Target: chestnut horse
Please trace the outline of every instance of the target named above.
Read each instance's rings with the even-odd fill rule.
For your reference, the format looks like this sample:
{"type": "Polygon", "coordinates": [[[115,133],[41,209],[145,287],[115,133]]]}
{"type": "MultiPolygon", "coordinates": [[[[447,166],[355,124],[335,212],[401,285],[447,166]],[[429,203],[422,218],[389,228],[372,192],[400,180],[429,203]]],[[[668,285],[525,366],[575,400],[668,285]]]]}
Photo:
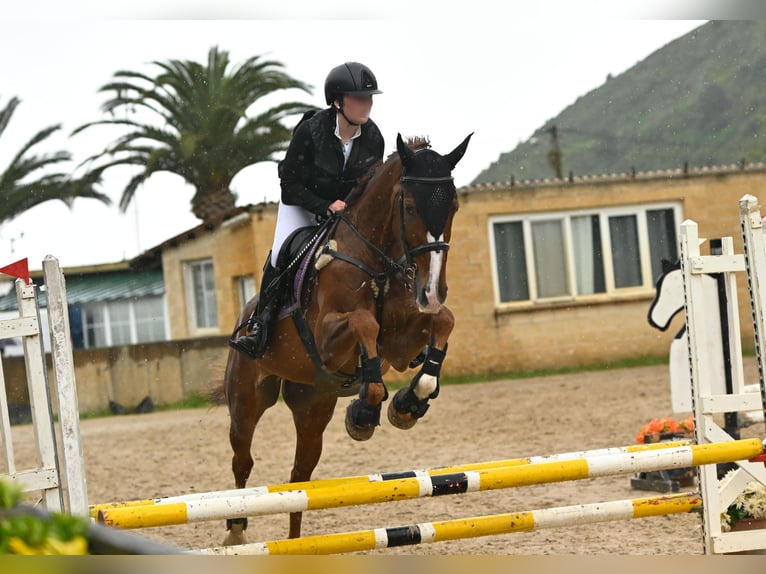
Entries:
{"type": "MultiPolygon", "coordinates": [[[[229,351],[224,380],[224,391],[230,415],[230,442],[233,450],[232,467],[236,488],[244,488],[254,465],[251,448],[255,427],[265,411],[276,403],[280,393],[293,415],[296,432],[295,458],[289,482],[308,481],[320,458],[324,432],[333,415],[338,397],[359,394],[346,411],[346,429],[354,440],[369,440],[379,422],[382,402],[389,397],[382,376],[391,367],[399,371],[422,365],[409,385],[399,390],[389,404],[388,419],[395,427],[408,429],[428,410],[428,401],[438,395],[440,371],[454,323],[453,313],[443,304],[447,295],[446,265],[453,218],[459,206],[451,172],[465,153],[471,135],[444,157],[431,149],[427,140],[419,139],[406,143],[397,135],[397,152],[377,166],[349,197],[347,210],[335,217],[327,234],[317,240],[318,250],[312,257],[308,285],[291,316],[282,314],[270,333],[269,347],[261,358],[253,360],[234,350],[229,351]]],[[[243,544],[246,518],[228,519],[225,544],[243,544]]],[[[254,299],[247,303],[233,336],[246,334],[246,324],[258,301],[254,299]]],[[[302,513],[290,513],[289,537],[299,537],[302,513]]]]}

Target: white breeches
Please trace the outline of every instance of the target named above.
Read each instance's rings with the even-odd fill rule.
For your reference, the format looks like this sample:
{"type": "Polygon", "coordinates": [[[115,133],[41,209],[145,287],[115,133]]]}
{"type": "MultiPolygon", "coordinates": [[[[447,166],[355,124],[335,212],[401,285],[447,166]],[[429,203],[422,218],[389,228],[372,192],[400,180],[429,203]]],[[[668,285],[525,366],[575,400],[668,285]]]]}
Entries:
{"type": "Polygon", "coordinates": [[[271,262],[272,266],[276,267],[277,258],[282,245],[289,235],[298,228],[317,224],[316,215],[313,213],[301,207],[292,205],[287,205],[280,201],[278,209],[277,218],[271,255],[271,262]]]}

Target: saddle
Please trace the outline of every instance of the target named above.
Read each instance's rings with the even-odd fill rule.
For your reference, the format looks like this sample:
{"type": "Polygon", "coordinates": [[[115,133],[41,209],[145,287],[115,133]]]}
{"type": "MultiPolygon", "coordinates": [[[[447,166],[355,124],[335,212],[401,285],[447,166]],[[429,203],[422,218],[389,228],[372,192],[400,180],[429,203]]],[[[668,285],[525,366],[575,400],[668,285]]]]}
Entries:
{"type": "Polygon", "coordinates": [[[291,315],[296,309],[300,309],[307,304],[312,283],[311,263],[314,259],[315,254],[330,229],[327,225],[317,226],[313,225],[299,228],[292,232],[284,242],[277,257],[277,268],[281,270],[279,291],[275,296],[280,297],[278,319],[291,315]]]}

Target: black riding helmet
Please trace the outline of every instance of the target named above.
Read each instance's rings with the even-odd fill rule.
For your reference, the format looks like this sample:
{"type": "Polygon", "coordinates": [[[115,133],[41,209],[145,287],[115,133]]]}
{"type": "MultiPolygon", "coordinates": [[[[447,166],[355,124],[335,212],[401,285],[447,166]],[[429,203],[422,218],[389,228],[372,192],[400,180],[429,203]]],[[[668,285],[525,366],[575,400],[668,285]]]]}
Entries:
{"type": "Polygon", "coordinates": [[[326,78],[324,87],[326,102],[328,106],[345,94],[370,95],[383,93],[378,88],[377,81],[372,71],[366,66],[357,62],[347,62],[332,69],[326,78]]]}

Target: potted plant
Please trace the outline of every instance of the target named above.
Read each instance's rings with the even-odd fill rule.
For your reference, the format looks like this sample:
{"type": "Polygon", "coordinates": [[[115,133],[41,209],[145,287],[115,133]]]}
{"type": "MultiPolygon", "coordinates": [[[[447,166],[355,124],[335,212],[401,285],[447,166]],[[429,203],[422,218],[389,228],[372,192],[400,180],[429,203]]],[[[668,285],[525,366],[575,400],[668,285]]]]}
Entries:
{"type": "MultiPolygon", "coordinates": [[[[747,486],[735,499],[725,512],[721,513],[721,528],[723,532],[766,528],[766,486],[758,482],[752,481],[747,486]]],[[[730,473],[735,471],[730,471],[721,481],[725,481],[730,473]]]]}
{"type": "MultiPolygon", "coordinates": [[[[637,473],[635,477],[631,478],[631,486],[635,489],[663,492],[678,492],[681,487],[693,486],[696,481],[694,467],[684,467],[637,473]]],[[[678,422],[668,417],[656,418],[643,425],[635,437],[635,441],[640,444],[655,443],[673,441],[680,439],[692,439],[694,431],[694,420],[692,416],[678,422]]]]}
{"type": "Polygon", "coordinates": [[[635,439],[638,444],[653,443],[680,438],[689,438],[693,437],[694,427],[694,422],[693,415],[683,420],[677,421],[668,417],[656,418],[642,426],[635,439]]]}

